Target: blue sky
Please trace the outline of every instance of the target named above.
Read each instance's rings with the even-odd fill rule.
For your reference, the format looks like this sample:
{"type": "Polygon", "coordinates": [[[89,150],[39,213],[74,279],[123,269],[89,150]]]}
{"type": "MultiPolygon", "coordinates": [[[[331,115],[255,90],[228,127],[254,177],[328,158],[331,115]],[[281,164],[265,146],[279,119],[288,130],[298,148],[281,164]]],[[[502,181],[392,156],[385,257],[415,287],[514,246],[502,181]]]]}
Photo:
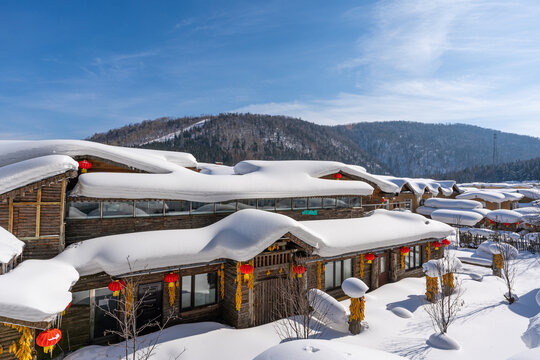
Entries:
{"type": "Polygon", "coordinates": [[[83,138],[94,133],[147,119],[237,111],[291,115],[322,124],[341,124],[362,121],[406,120],[428,122],[460,122],[540,137],[540,4],[535,0],[499,1],[313,1],[18,1],[0,1],[0,139],[21,138],[83,138]]]}

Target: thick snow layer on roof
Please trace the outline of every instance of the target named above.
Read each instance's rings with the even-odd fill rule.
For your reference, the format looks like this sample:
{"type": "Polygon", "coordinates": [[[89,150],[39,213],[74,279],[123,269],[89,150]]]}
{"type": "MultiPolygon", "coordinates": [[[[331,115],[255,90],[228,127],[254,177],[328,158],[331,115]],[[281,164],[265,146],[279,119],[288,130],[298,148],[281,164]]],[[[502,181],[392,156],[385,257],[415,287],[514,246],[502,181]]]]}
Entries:
{"type": "Polygon", "coordinates": [[[323,179],[318,177],[349,169],[348,165],[334,162],[318,161],[248,161],[237,164],[234,168],[235,175],[213,175],[195,172],[185,168],[179,167],[169,174],[94,173],[82,174],[71,195],[101,198],[140,198],[179,199],[203,202],[216,202],[237,199],[318,196],[352,195],[363,196],[372,194],[374,188],[362,181],[342,181],[323,179]]]}
{"type": "Polygon", "coordinates": [[[475,211],[460,209],[439,209],[432,212],[431,215],[432,219],[446,223],[454,225],[473,226],[475,225],[484,218],[484,216],[475,211]]]}
{"type": "Polygon", "coordinates": [[[319,247],[318,253],[324,257],[334,256],[347,253],[386,247],[390,247],[431,238],[443,238],[453,233],[453,229],[449,226],[440,222],[427,219],[421,215],[407,212],[389,211],[381,209],[374,211],[372,215],[360,218],[328,220],[316,220],[299,222],[309,230],[319,235],[324,241],[319,247]]]}
{"type": "Polygon", "coordinates": [[[507,192],[495,190],[489,190],[471,189],[465,191],[465,192],[456,196],[457,199],[480,199],[489,202],[499,203],[507,201],[518,201],[522,199],[524,195],[513,192],[507,192]]]}
{"type": "Polygon", "coordinates": [[[200,169],[200,173],[202,174],[213,175],[235,175],[234,168],[234,167],[209,163],[198,163],[198,168],[200,169]]]}
{"type": "Polygon", "coordinates": [[[419,206],[416,210],[417,213],[427,216],[431,216],[431,215],[434,211],[438,210],[438,208],[423,206],[419,206]]]}
{"type": "Polygon", "coordinates": [[[462,269],[462,263],[456,256],[452,256],[447,259],[443,258],[439,259],[433,259],[428,261],[422,265],[423,270],[426,275],[430,277],[437,277],[444,274],[451,272],[456,272],[462,269]]]}
{"type": "Polygon", "coordinates": [[[457,209],[470,209],[481,208],[483,207],[481,203],[477,201],[469,200],[452,199],[442,198],[430,198],[425,200],[425,206],[430,207],[436,208],[457,209]]]}
{"type": "Polygon", "coordinates": [[[88,141],[76,140],[52,140],[30,141],[9,141],[0,141],[0,166],[11,164],[34,158],[48,155],[87,156],[93,156],[119,163],[145,171],[159,173],[167,173],[179,166],[184,167],[196,167],[197,163],[193,155],[186,153],[141,149],[112,146],[88,141]]]}
{"type": "Polygon", "coordinates": [[[12,234],[0,226],[0,264],[4,263],[5,264],[9,262],[14,257],[19,256],[22,252],[25,245],[24,243],[18,239],[12,234]]]}
{"type": "Polygon", "coordinates": [[[536,188],[532,188],[534,189],[518,189],[517,191],[525,197],[535,200],[540,200],[540,189],[536,188]]]}
{"type": "Polygon", "coordinates": [[[395,184],[399,187],[400,191],[402,191],[404,186],[408,184],[412,191],[418,196],[423,195],[426,189],[434,195],[439,195],[439,190],[444,194],[442,195],[448,196],[452,194],[454,190],[455,181],[449,180],[439,180],[416,178],[397,177],[391,176],[382,176],[381,174],[380,178],[387,180],[395,184]]]}
{"type": "Polygon", "coordinates": [[[69,264],[64,263],[55,259],[49,260],[26,260],[6,274],[0,276],[0,316],[31,322],[51,321],[68,306],[72,299],[72,295],[69,290],[79,277],[77,271],[69,264]]]}
{"type": "Polygon", "coordinates": [[[517,208],[512,211],[514,211],[519,213],[523,215],[540,215],[540,207],[528,206],[527,207],[517,208]]]}
{"type": "Polygon", "coordinates": [[[268,349],[253,359],[256,360],[283,360],[287,359],[302,360],[357,360],[366,359],[391,360],[406,359],[400,356],[386,352],[369,348],[364,346],[319,339],[310,339],[306,340],[299,340],[284,342],[268,349]]]}
{"type": "MultiPolygon", "coordinates": [[[[0,167],[0,194],[16,189],[41,180],[64,173],[70,170],[78,170],[78,163],[68,156],[60,155],[47,155],[30,159],[0,167]]],[[[0,162],[3,157],[3,155],[0,155],[0,162]]]]}
{"type": "Polygon", "coordinates": [[[520,213],[513,210],[500,209],[498,210],[494,210],[490,212],[487,216],[487,218],[493,221],[500,223],[515,223],[521,221],[521,219],[523,215],[520,213]]]}

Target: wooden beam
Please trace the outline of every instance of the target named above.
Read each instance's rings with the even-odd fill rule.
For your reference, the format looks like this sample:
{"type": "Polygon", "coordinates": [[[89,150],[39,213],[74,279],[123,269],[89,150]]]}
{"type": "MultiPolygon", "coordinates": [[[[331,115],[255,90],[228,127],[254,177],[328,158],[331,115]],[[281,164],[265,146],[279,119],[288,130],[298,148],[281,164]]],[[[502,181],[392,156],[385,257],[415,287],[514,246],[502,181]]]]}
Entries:
{"type": "Polygon", "coordinates": [[[52,205],[62,205],[62,202],[14,202],[13,205],[16,206],[32,206],[41,205],[45,206],[52,205]]]}
{"type": "Polygon", "coordinates": [[[37,196],[36,215],[36,223],[35,236],[39,238],[40,234],[40,220],[41,204],[42,190],[40,187],[37,192],[37,196]]]}
{"type": "Polygon", "coordinates": [[[19,240],[33,240],[44,239],[42,240],[51,239],[58,239],[59,237],[59,235],[46,235],[42,236],[38,236],[22,237],[18,237],[19,240]]]}
{"type": "Polygon", "coordinates": [[[8,227],[8,231],[11,233],[13,233],[13,200],[10,196],[9,201],[9,212],[8,227]]]}

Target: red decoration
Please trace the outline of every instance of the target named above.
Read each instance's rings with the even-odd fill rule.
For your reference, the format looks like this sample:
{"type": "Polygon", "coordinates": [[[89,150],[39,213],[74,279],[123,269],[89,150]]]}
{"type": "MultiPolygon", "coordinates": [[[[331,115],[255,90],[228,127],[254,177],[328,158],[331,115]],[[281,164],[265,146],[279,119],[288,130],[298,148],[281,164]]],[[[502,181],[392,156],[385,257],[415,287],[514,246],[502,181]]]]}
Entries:
{"type": "Polygon", "coordinates": [[[240,266],[240,270],[242,274],[247,275],[252,274],[254,269],[253,270],[253,266],[250,264],[244,264],[240,266]]]}
{"type": "Polygon", "coordinates": [[[434,243],[433,241],[433,245],[436,251],[437,250],[443,245],[439,242],[439,241],[435,241],[434,243]]]}
{"type": "Polygon", "coordinates": [[[525,223],[525,226],[529,227],[531,225],[529,223],[525,223]]]}
{"type": "Polygon", "coordinates": [[[386,200],[385,199],[383,196],[382,199],[381,199],[383,204],[384,204],[386,200]]]}
{"type": "Polygon", "coordinates": [[[442,243],[445,247],[448,247],[450,245],[450,241],[448,239],[444,239],[443,238],[442,243]]]}
{"type": "Polygon", "coordinates": [[[42,332],[37,336],[36,341],[37,345],[43,347],[45,354],[53,350],[54,345],[58,343],[62,337],[62,333],[59,329],[53,328],[42,332]]]}
{"type": "Polygon", "coordinates": [[[165,275],[164,280],[167,283],[173,283],[173,284],[177,282],[179,278],[179,275],[176,273],[169,273],[165,275]]]}
{"type": "Polygon", "coordinates": [[[92,165],[89,161],[85,160],[83,160],[78,162],[79,168],[80,168],[82,173],[86,173],[88,169],[89,169],[93,166],[92,165]]]}
{"type": "Polygon", "coordinates": [[[109,290],[113,291],[113,296],[118,296],[120,291],[125,287],[125,282],[122,280],[112,280],[108,285],[109,290]]]}
{"type": "Polygon", "coordinates": [[[519,225],[519,222],[516,222],[516,225],[519,225]]]}
{"type": "Polygon", "coordinates": [[[298,266],[293,266],[293,272],[298,275],[299,278],[303,276],[302,275],[305,271],[306,270],[304,266],[302,265],[296,265],[298,266]]]}
{"type": "Polygon", "coordinates": [[[410,251],[409,247],[405,246],[401,247],[400,250],[401,254],[406,254],[410,252],[410,251]]]}
{"type": "Polygon", "coordinates": [[[367,260],[368,264],[371,264],[374,259],[375,259],[375,255],[372,253],[367,253],[364,258],[367,260]]]}
{"type": "Polygon", "coordinates": [[[504,223],[504,224],[507,228],[510,224],[508,223],[504,223]]]}
{"type": "Polygon", "coordinates": [[[488,219],[491,224],[495,224],[495,222],[493,220],[489,219],[488,219]]]}
{"type": "Polygon", "coordinates": [[[336,180],[340,180],[342,178],[342,174],[340,173],[335,173],[334,175],[334,179],[336,180]]]}

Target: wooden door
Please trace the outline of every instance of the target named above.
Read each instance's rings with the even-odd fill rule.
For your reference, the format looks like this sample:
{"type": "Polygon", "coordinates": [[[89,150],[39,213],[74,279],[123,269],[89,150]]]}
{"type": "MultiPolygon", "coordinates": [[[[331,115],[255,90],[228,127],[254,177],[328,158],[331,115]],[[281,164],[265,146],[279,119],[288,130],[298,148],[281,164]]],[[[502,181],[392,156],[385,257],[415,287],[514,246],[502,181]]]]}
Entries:
{"type": "Polygon", "coordinates": [[[378,257],[379,275],[379,284],[377,285],[381,286],[387,283],[388,283],[389,277],[389,254],[390,253],[387,252],[380,254],[376,257],[378,257]]]}
{"type": "Polygon", "coordinates": [[[278,313],[277,308],[280,304],[279,298],[280,296],[279,291],[281,278],[277,277],[263,280],[254,284],[254,308],[255,324],[256,326],[268,323],[278,319],[278,313]]]}
{"type": "Polygon", "coordinates": [[[154,282],[156,283],[151,283],[139,285],[138,290],[138,295],[137,299],[143,299],[137,315],[137,326],[139,327],[147,323],[156,321],[161,323],[162,315],[162,299],[163,291],[161,282],[154,282]]]}

